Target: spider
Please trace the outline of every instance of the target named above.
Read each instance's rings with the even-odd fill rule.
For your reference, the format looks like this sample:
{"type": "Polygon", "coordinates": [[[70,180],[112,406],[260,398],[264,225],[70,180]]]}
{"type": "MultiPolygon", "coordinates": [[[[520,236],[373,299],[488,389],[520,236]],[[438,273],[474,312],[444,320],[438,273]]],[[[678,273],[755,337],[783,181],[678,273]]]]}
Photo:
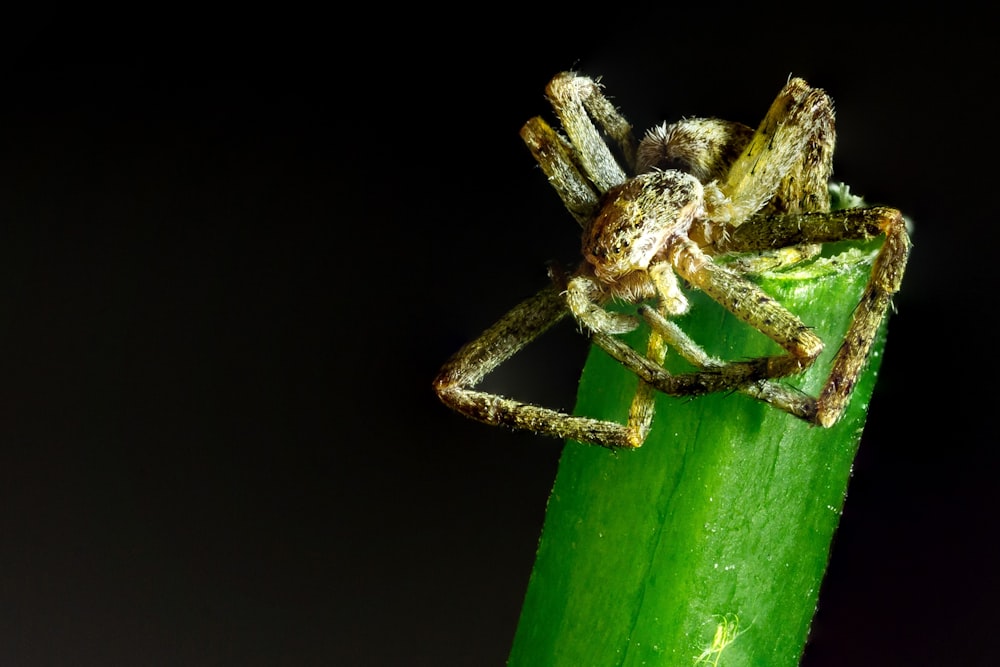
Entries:
{"type": "Polygon", "coordinates": [[[605,97],[598,81],[567,71],[552,78],[545,90],[565,135],[537,116],[526,123],[520,134],[565,205],[583,229],[582,262],[570,275],[550,269],[552,284],[520,304],[444,364],[433,384],[443,403],[474,420],[610,447],[639,448],[652,427],[655,391],[682,396],[737,390],[816,425],[830,427],[843,414],[876,334],[900,286],[910,244],[901,212],[887,207],[854,208],[831,212],[829,187],[835,138],[833,104],[828,95],[799,78],[789,78],[757,129],[718,119],[690,118],[652,128],[638,144],[627,121],[605,97]],[[641,379],[625,424],[573,415],[474,389],[481,379],[569,312],[591,340],[641,379]],[[765,269],[791,264],[815,255],[824,242],[873,238],[884,235],[865,290],[818,397],[810,397],[774,381],[808,369],[822,351],[825,343],[802,321],[746,277],[765,269]],[[778,343],[784,354],[724,363],[709,356],[671,320],[689,309],[680,281],[701,290],[741,320],[778,343]],[[645,354],[639,353],[616,336],[639,327],[641,318],[651,326],[645,354]],[[662,365],[668,348],[673,348],[696,369],[682,374],[670,374],[662,365]],[[636,316],[605,310],[611,300],[638,305],[636,316]],[[715,258],[746,253],[725,264],[715,258]]]}

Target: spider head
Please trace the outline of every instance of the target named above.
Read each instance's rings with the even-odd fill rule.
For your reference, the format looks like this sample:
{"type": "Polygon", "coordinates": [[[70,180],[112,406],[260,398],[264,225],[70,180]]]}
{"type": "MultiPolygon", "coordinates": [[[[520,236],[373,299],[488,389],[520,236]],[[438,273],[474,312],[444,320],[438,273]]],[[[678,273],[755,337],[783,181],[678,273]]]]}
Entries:
{"type": "Polygon", "coordinates": [[[666,170],[642,174],[608,191],[601,210],[583,236],[583,255],[592,266],[597,277],[604,282],[610,283],[636,271],[645,271],[653,260],[664,251],[670,239],[679,235],[685,235],[702,208],[703,190],[701,183],[692,175],[677,170],[666,170]]]}

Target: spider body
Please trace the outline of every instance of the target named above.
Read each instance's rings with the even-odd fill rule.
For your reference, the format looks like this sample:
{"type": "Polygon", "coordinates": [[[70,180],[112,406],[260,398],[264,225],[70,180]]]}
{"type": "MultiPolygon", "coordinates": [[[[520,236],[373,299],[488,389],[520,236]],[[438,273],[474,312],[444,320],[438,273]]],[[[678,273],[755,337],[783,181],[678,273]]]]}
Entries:
{"type": "Polygon", "coordinates": [[[551,81],[546,91],[566,136],[555,131],[541,118],[533,118],[522,128],[522,137],[571,214],[583,226],[582,263],[572,275],[553,274],[553,285],[520,305],[450,359],[434,381],[443,402],[474,419],[612,447],[641,445],[652,423],[654,391],[684,396],[726,390],[739,390],[798,417],[825,427],[835,423],[844,409],[875,334],[900,283],[910,245],[901,214],[894,209],[874,208],[829,212],[829,188],[835,132],[830,97],[799,79],[789,79],[757,129],[719,119],[688,119],[654,128],[636,145],[629,124],[606,99],[593,79],[565,72],[551,81]],[[570,415],[474,390],[475,385],[489,372],[568,312],[596,344],[641,378],[626,425],[570,415]],[[746,277],[750,273],[803,259],[817,253],[820,242],[886,236],[870,281],[822,392],[815,398],[803,396],[771,380],[799,372],[815,361],[825,344],[810,328],[746,277]],[[784,349],[785,354],[725,363],[708,356],[670,320],[689,308],[678,278],[705,293],[784,349]],[[612,299],[640,305],[637,313],[650,324],[652,332],[643,355],[615,336],[638,327],[639,318],[605,310],[604,305],[612,299]],[[696,368],[688,374],[671,374],[661,367],[668,348],[673,348],[696,368]],[[754,254],[724,265],[715,257],[737,252],[754,254]]]}

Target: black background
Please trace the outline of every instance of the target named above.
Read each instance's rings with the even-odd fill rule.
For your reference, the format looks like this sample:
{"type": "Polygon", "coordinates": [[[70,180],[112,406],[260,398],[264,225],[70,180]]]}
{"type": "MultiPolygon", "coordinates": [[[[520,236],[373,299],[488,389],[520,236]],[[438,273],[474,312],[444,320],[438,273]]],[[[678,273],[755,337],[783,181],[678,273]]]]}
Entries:
{"type": "MultiPolygon", "coordinates": [[[[828,90],[838,106],[836,176],[870,201],[898,206],[913,219],[915,251],[890,329],[889,345],[804,665],[985,665],[993,652],[988,631],[997,622],[993,307],[996,291],[995,89],[975,20],[944,16],[878,18],[831,6],[821,22],[769,7],[734,14],[624,8],[564,25],[563,9],[514,5],[473,15],[380,7],[355,16],[161,14],[43,15],[8,21],[0,53],[0,662],[6,665],[501,665],[510,645],[559,452],[558,442],[488,428],[449,413],[430,392],[430,379],[451,352],[545,282],[545,261],[574,257],[579,234],[516,135],[527,117],[549,111],[541,93],[552,73],[572,67],[597,76],[638,129],[683,115],[714,115],[755,124],[790,72],[828,90]]],[[[534,347],[494,381],[505,392],[568,408],[586,347],[567,329],[534,347]]]]}

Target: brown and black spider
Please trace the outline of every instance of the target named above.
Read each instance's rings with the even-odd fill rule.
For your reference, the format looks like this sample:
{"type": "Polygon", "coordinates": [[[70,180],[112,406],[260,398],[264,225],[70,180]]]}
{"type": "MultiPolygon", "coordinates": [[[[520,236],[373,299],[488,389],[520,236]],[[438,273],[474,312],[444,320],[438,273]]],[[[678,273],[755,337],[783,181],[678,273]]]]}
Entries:
{"type": "Polygon", "coordinates": [[[742,124],[714,119],[688,119],[654,128],[636,145],[630,126],[591,79],[571,72],[556,75],[546,89],[565,136],[537,117],[528,121],[520,134],[566,206],[583,228],[583,262],[569,277],[553,271],[553,284],[515,307],[482,335],[459,350],[443,367],[433,383],[442,401],[464,415],[488,423],[612,447],[639,447],[652,425],[654,391],[680,396],[737,389],[811,423],[829,427],[841,417],[877,332],[900,285],[910,246],[902,213],[886,207],[854,208],[831,212],[829,186],[835,137],[833,107],[828,94],[795,77],[786,83],[756,131],[742,124]],[[592,341],[641,378],[626,424],[575,416],[474,389],[488,373],[570,312],[592,341]],[[764,269],[796,262],[818,253],[821,243],[881,236],[885,236],[865,290],[818,397],[808,397],[771,380],[801,372],[815,361],[825,345],[804,323],[745,276],[764,269]],[[786,354],[732,362],[713,360],[670,319],[685,312],[689,306],[678,279],[700,290],[781,346],[786,354]],[[640,319],[604,309],[611,299],[640,305],[638,311],[652,329],[644,356],[615,336],[636,329],[640,319]],[[670,346],[699,370],[671,375],[661,365],[670,346]],[[752,253],[725,264],[713,258],[734,253],[752,253]]]}

